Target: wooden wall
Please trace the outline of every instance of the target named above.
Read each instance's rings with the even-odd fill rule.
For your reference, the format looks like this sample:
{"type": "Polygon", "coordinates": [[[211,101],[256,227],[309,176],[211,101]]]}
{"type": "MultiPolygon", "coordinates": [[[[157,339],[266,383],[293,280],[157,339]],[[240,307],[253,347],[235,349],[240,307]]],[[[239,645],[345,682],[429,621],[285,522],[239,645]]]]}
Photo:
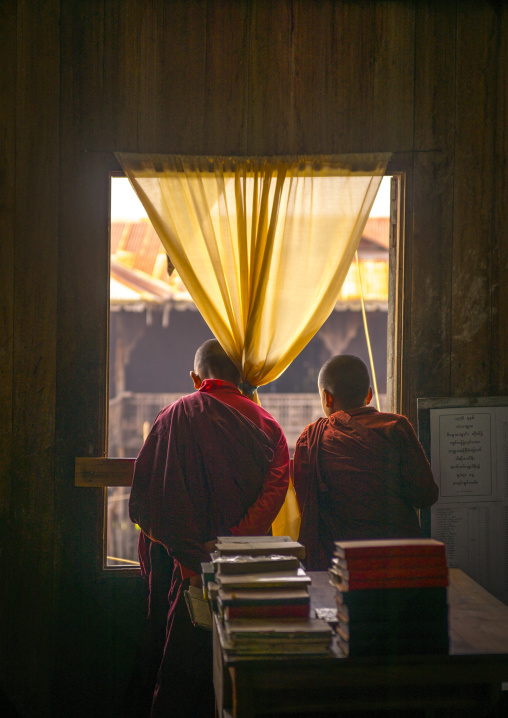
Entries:
{"type": "Polygon", "coordinates": [[[414,421],[417,396],[508,394],[508,177],[507,166],[508,8],[495,2],[287,0],[3,0],[0,10],[2,38],[0,85],[0,399],[1,653],[0,678],[5,701],[22,716],[116,716],[126,696],[134,714],[135,701],[129,692],[143,612],[141,583],[135,578],[102,575],[96,561],[103,506],[102,490],[73,488],[74,456],[101,455],[105,447],[108,256],[108,171],[118,169],[114,151],[240,154],[394,152],[391,169],[406,171],[404,268],[403,409],[414,421]]]}

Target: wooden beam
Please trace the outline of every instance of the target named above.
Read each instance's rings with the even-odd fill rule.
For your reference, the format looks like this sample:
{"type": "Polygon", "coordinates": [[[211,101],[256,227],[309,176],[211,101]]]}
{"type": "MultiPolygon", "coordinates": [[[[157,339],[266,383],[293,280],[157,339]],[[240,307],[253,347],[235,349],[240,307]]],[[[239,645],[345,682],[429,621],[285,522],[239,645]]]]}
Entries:
{"type": "Polygon", "coordinates": [[[132,483],[135,458],[130,458],[79,457],[75,461],[75,487],[106,487],[110,486],[119,487],[123,486],[130,487],[132,483]]]}

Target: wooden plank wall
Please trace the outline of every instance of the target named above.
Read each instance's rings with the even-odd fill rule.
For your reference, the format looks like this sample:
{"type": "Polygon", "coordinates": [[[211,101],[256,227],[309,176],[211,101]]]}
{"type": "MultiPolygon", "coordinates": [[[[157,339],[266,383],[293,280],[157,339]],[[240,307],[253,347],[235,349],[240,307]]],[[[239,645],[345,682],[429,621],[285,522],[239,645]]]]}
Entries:
{"type": "Polygon", "coordinates": [[[2,583],[2,687],[21,715],[137,715],[135,692],[127,690],[135,665],[144,607],[142,585],[134,578],[102,575],[95,558],[102,539],[103,490],[73,486],[74,457],[104,454],[107,386],[108,172],[118,169],[114,151],[245,154],[394,152],[391,169],[406,171],[403,373],[402,408],[414,421],[417,397],[508,393],[508,284],[507,63],[508,12],[503,3],[487,2],[309,0],[68,0],[6,0],[2,5],[2,58],[0,120],[0,322],[2,334],[0,345],[0,513],[2,583]]]}
{"type": "Polygon", "coordinates": [[[2,577],[8,584],[8,612],[3,620],[2,643],[9,651],[2,661],[2,668],[7,664],[5,679],[14,702],[50,713],[53,673],[53,557],[56,525],[54,481],[55,473],[55,397],[57,362],[56,349],[58,246],[60,55],[59,0],[48,0],[44,3],[7,3],[7,27],[7,72],[15,58],[16,87],[5,110],[9,112],[5,170],[7,197],[11,205],[11,224],[6,229],[7,246],[11,246],[10,263],[4,268],[11,293],[6,304],[10,314],[7,338],[12,369],[11,400],[6,396],[6,417],[11,419],[5,438],[7,444],[6,457],[10,452],[9,483],[3,483],[6,503],[2,505],[2,577]]]}
{"type": "MultiPolygon", "coordinates": [[[[13,109],[16,104],[17,45],[16,22],[16,1],[12,0],[2,6],[2,32],[5,54],[0,75],[0,97],[4,98],[0,105],[0,269],[0,343],[0,555],[0,606],[6,611],[9,604],[9,580],[11,563],[9,522],[11,501],[11,467],[12,463],[13,417],[14,308],[15,221],[15,157],[16,115],[13,109]]],[[[7,675],[9,661],[7,651],[0,651],[0,674],[7,675]]],[[[3,683],[0,682],[0,709],[7,700],[3,695],[3,683]]],[[[2,634],[6,639],[7,621],[1,623],[2,634]]]]}

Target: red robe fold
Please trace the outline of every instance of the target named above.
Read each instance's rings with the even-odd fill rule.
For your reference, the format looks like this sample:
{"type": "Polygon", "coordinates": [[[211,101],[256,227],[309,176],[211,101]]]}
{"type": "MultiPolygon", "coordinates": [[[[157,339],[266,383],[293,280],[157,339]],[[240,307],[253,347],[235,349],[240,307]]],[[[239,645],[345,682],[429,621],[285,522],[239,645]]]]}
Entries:
{"type": "Polygon", "coordinates": [[[204,543],[217,536],[227,534],[241,519],[260,494],[274,451],[265,433],[239,412],[209,394],[197,392],[181,399],[160,412],[136,461],[129,508],[131,518],[149,538],[163,544],[172,556],[185,566],[199,573],[201,562],[209,560],[209,555],[203,548],[204,543]]]}
{"type": "Polygon", "coordinates": [[[378,412],[372,407],[361,407],[348,413],[340,411],[333,414],[327,419],[319,419],[304,430],[297,443],[294,458],[294,486],[302,513],[300,540],[306,546],[307,568],[314,570],[324,570],[330,566],[334,540],[419,537],[420,527],[415,509],[432,505],[438,499],[438,488],[433,479],[430,466],[412,427],[406,418],[399,415],[378,412]]]}
{"type": "Polygon", "coordinates": [[[214,716],[214,704],[212,678],[211,633],[192,627],[183,596],[188,580],[182,580],[182,567],[199,574],[201,562],[210,560],[203,544],[217,536],[233,533],[240,535],[266,533],[283,503],[289,480],[289,458],[286,440],[280,427],[268,412],[241,395],[235,386],[227,382],[206,380],[198,392],[184,397],[160,412],[136,461],[129,507],[130,517],[142,530],[138,544],[142,573],[149,581],[148,645],[144,661],[147,684],[154,692],[151,716],[214,716]]]}

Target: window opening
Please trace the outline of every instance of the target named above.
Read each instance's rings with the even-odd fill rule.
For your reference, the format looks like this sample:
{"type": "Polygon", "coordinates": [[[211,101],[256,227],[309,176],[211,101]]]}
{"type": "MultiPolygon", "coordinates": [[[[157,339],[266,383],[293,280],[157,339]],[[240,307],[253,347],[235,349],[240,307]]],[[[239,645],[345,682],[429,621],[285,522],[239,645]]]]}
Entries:
{"type": "MultiPolygon", "coordinates": [[[[108,457],[113,458],[136,457],[160,409],[193,390],[189,376],[196,348],[213,335],[198,311],[178,274],[169,262],[161,243],[127,178],[111,176],[110,234],[111,240],[108,457]]],[[[358,268],[353,260],[334,310],[321,329],[280,377],[259,390],[260,402],[278,420],[285,432],[291,453],[303,428],[323,414],[317,388],[317,377],[322,364],[333,355],[341,353],[357,354],[370,366],[362,315],[360,285],[361,281],[378,387],[381,410],[392,410],[395,393],[389,385],[392,372],[387,370],[387,363],[393,360],[394,323],[389,317],[393,304],[389,297],[393,292],[388,283],[393,283],[394,239],[393,212],[390,216],[390,202],[401,180],[386,176],[382,181],[358,247],[358,268]]],[[[107,567],[131,567],[138,564],[137,545],[139,529],[131,523],[128,514],[129,487],[109,487],[107,507],[107,567]]]]}

